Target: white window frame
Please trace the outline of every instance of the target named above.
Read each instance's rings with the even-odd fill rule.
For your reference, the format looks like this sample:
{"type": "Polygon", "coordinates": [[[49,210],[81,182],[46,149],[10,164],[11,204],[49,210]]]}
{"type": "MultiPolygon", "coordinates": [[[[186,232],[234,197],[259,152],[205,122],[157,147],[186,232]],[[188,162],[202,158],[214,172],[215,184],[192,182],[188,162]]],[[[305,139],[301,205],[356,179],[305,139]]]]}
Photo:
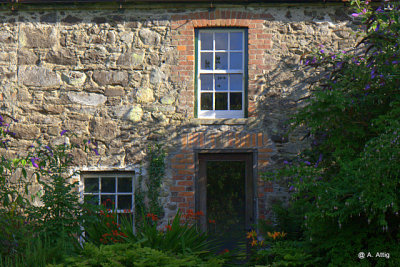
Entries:
{"type": "Polygon", "coordinates": [[[102,205],[101,196],[103,195],[114,196],[114,210],[117,214],[117,220],[119,220],[119,214],[128,214],[124,211],[127,209],[118,209],[118,196],[129,195],[127,196],[132,196],[131,208],[129,213],[132,215],[133,226],[134,228],[135,216],[135,181],[136,176],[134,171],[111,171],[113,172],[105,171],[98,171],[94,172],[85,172],[81,173],[80,177],[81,185],[81,197],[83,202],[86,195],[98,195],[98,205],[102,205]],[[104,192],[103,194],[101,191],[101,178],[115,178],[115,192],[113,193],[104,192]],[[132,192],[118,192],[118,178],[132,178],[132,192]],[[98,193],[90,192],[85,192],[85,184],[84,179],[95,179],[98,179],[98,193]]]}
{"type": "MultiPolygon", "coordinates": [[[[198,29],[197,60],[197,92],[197,110],[198,118],[245,118],[245,99],[246,95],[245,90],[246,90],[245,83],[245,69],[246,65],[245,58],[247,47],[245,43],[246,37],[246,33],[245,29],[226,29],[198,29]],[[242,74],[242,110],[229,110],[230,106],[230,83],[228,79],[228,90],[227,90],[217,92],[226,92],[228,95],[228,110],[215,110],[215,83],[213,83],[213,91],[208,91],[213,94],[213,110],[201,110],[201,84],[200,75],[203,74],[242,74]],[[230,50],[230,37],[228,37],[228,50],[215,50],[215,33],[228,33],[229,35],[234,32],[238,32],[242,33],[242,50],[230,50]],[[215,52],[228,52],[227,70],[215,70],[215,52]],[[213,70],[201,70],[201,52],[213,52],[213,70]],[[230,52],[242,52],[242,68],[238,69],[230,70],[230,52]],[[213,50],[201,50],[201,33],[213,33],[213,50]]],[[[237,93],[241,91],[231,91],[237,93]]]]}

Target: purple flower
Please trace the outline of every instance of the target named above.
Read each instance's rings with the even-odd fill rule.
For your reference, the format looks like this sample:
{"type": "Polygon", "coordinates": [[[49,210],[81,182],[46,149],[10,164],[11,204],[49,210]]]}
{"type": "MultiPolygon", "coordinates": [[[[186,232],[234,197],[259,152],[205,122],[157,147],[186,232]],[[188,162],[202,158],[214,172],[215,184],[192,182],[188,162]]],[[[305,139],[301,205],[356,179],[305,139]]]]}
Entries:
{"type": "Polygon", "coordinates": [[[351,15],[354,17],[357,17],[361,14],[357,13],[352,13],[351,15]]]}
{"type": "Polygon", "coordinates": [[[400,62],[398,61],[392,61],[392,64],[398,64],[400,62]]]}
{"type": "Polygon", "coordinates": [[[326,52],[322,49],[321,48],[320,53],[324,54],[322,53],[324,53],[326,52]]]}
{"type": "Polygon", "coordinates": [[[306,63],[305,61],[304,65],[308,65],[310,61],[311,60],[306,60],[306,63]]]}
{"type": "Polygon", "coordinates": [[[93,150],[97,156],[98,155],[99,155],[98,151],[95,147],[93,150]]]}
{"type": "Polygon", "coordinates": [[[285,159],[283,163],[285,164],[289,164],[290,163],[286,160],[285,159]]]}
{"type": "Polygon", "coordinates": [[[62,131],[61,131],[60,135],[63,136],[67,131],[68,133],[68,130],[64,130],[62,131]]]}
{"type": "Polygon", "coordinates": [[[305,164],[309,166],[310,165],[312,164],[308,161],[304,161],[305,164]]]}
{"type": "Polygon", "coordinates": [[[370,88],[370,84],[368,84],[365,86],[365,90],[369,90],[370,88]]]}
{"type": "Polygon", "coordinates": [[[336,55],[332,55],[331,58],[331,59],[335,59],[336,57],[336,55]]]}
{"type": "Polygon", "coordinates": [[[374,79],[376,76],[375,70],[374,68],[371,72],[371,79],[374,79]]]}
{"type": "Polygon", "coordinates": [[[376,32],[379,30],[380,26],[380,25],[379,23],[375,29],[375,33],[376,32]]]}
{"type": "Polygon", "coordinates": [[[294,186],[290,186],[289,189],[289,191],[293,191],[294,190],[294,186]]]}
{"type": "Polygon", "coordinates": [[[36,158],[31,158],[32,167],[33,166],[37,168],[39,168],[38,164],[34,161],[38,159],[36,158]]]}

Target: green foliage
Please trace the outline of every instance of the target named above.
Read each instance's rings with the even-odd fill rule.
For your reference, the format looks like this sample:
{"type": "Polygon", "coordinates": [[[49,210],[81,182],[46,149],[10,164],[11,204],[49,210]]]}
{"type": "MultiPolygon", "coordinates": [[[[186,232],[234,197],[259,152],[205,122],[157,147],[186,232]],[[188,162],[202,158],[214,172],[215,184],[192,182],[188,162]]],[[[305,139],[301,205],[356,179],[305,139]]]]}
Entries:
{"type": "Polygon", "coordinates": [[[257,265],[280,266],[296,266],[300,267],[305,266],[315,266],[318,259],[309,254],[305,248],[303,242],[293,241],[278,241],[271,248],[267,249],[261,249],[256,251],[252,254],[248,265],[252,266],[257,265]]]}
{"type": "Polygon", "coordinates": [[[144,224],[134,232],[132,228],[132,221],[125,218],[122,219],[121,224],[121,231],[127,235],[126,241],[135,244],[139,244],[144,247],[148,247],[162,251],[182,254],[195,253],[203,257],[207,257],[215,253],[216,249],[215,241],[210,240],[208,236],[197,229],[195,225],[191,224],[183,220],[179,211],[172,221],[165,228],[161,230],[157,228],[156,219],[153,214],[147,214],[145,218],[143,218],[144,224]]]}
{"type": "Polygon", "coordinates": [[[164,150],[160,144],[156,144],[155,146],[148,146],[149,165],[148,170],[149,180],[147,193],[149,200],[149,208],[150,212],[160,216],[162,215],[162,208],[159,202],[160,190],[162,178],[164,177],[165,173],[165,155],[166,155],[164,150]]]}
{"type": "Polygon", "coordinates": [[[218,258],[212,258],[207,260],[203,260],[193,254],[185,255],[173,254],[146,247],[142,247],[138,244],[133,244],[129,243],[125,244],[117,244],[97,247],[90,243],[86,243],[80,256],[68,258],[64,264],[54,265],[48,265],[51,266],[72,266],[80,267],[91,266],[109,266],[115,267],[122,266],[126,267],[131,266],[180,266],[184,267],[189,266],[221,266],[225,262],[218,258]]]}
{"type": "Polygon", "coordinates": [[[393,256],[400,250],[400,218],[398,214],[400,206],[399,192],[400,188],[400,67],[400,7],[398,2],[390,1],[377,9],[371,7],[366,3],[354,1],[359,11],[352,16],[360,18],[364,25],[363,39],[357,48],[350,51],[336,54],[328,54],[322,49],[305,63],[327,74],[321,81],[318,87],[314,87],[307,106],[301,109],[293,121],[297,126],[302,125],[307,127],[313,140],[311,149],[303,153],[301,157],[288,163],[286,167],[270,178],[287,179],[294,191],[292,203],[298,206],[305,205],[303,239],[306,243],[307,253],[318,259],[318,265],[345,266],[398,266],[399,260],[395,258],[385,259],[373,257],[360,260],[357,256],[358,252],[363,251],[372,253],[387,252],[393,256]]]}
{"type": "Polygon", "coordinates": [[[59,238],[68,238],[73,235],[80,235],[83,222],[91,218],[87,213],[90,208],[88,205],[79,203],[79,198],[77,186],[79,182],[71,182],[71,178],[79,173],[78,172],[68,173],[73,162],[73,157],[71,152],[77,145],[66,143],[54,146],[43,146],[38,140],[36,145],[28,156],[32,158],[32,163],[36,168],[34,174],[38,183],[43,189],[38,199],[43,205],[32,205],[27,208],[28,217],[31,222],[35,224],[35,230],[40,233],[44,233],[52,240],[56,240],[59,238]]]}

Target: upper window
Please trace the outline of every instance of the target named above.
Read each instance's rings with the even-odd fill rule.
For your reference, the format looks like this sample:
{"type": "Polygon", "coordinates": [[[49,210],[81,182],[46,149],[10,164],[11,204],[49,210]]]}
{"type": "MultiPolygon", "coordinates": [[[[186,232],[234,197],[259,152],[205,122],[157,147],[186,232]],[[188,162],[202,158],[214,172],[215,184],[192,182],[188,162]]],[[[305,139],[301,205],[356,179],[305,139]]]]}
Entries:
{"type": "Polygon", "coordinates": [[[82,175],[84,201],[97,205],[103,204],[106,208],[111,209],[116,211],[119,219],[121,215],[126,216],[132,216],[134,207],[134,172],[119,173],[99,172],[92,173],[86,173],[82,175]]]}
{"type": "Polygon", "coordinates": [[[197,98],[198,118],[243,118],[245,107],[245,56],[246,52],[245,37],[245,30],[235,29],[208,29],[206,30],[199,30],[198,35],[197,67],[198,71],[197,76],[198,94],[197,98]]]}

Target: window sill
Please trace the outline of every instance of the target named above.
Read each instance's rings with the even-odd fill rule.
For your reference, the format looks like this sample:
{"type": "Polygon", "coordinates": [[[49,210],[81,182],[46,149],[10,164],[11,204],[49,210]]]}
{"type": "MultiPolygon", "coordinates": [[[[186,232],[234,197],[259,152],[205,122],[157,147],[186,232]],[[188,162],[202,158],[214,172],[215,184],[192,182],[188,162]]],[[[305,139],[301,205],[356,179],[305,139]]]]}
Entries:
{"type": "Polygon", "coordinates": [[[210,119],[200,118],[199,118],[192,119],[192,122],[199,125],[246,125],[251,123],[255,121],[256,118],[245,118],[225,119],[210,119]]]}

